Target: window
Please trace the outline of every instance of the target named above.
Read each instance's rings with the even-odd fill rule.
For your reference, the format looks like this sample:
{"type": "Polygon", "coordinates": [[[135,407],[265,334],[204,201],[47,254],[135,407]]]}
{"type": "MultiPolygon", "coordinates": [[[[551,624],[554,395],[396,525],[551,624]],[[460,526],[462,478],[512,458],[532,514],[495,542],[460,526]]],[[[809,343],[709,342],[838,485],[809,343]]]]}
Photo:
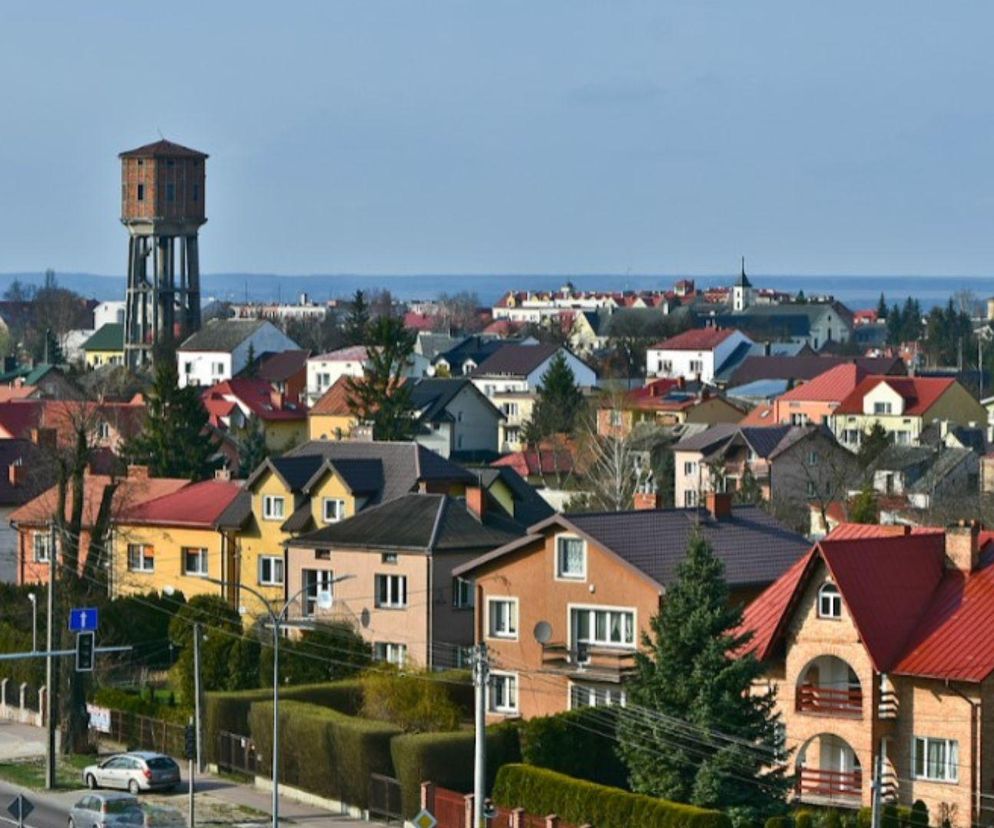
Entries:
{"type": "Polygon", "coordinates": [[[151,547],[141,544],[128,544],[128,570],[134,572],[150,572],[154,571],[154,560],[153,551],[151,547]]]}
{"type": "Polygon", "coordinates": [[[698,498],[698,494],[696,490],[688,490],[684,492],[684,507],[693,507],[697,506],[698,498]]]}
{"type": "Polygon", "coordinates": [[[398,575],[376,574],[375,581],[376,607],[384,608],[404,608],[407,604],[407,576],[398,575]]]}
{"type": "Polygon", "coordinates": [[[323,498],[323,519],[325,523],[332,523],[340,521],[345,518],[345,500],[336,498],[323,498]]]}
{"type": "Polygon", "coordinates": [[[137,186],[137,196],[136,194],[137,201],[141,202],[145,200],[145,188],[144,184],[140,183],[137,186]]]}
{"type": "Polygon", "coordinates": [[[586,565],[585,544],[582,539],[571,537],[558,537],[557,542],[557,563],[556,574],[557,578],[584,579],[586,575],[586,565]]]}
{"type": "Polygon", "coordinates": [[[212,368],[213,374],[219,376],[223,374],[224,370],[224,362],[212,362],[212,368]]]}
{"type": "Polygon", "coordinates": [[[518,403],[514,402],[507,402],[502,404],[502,409],[505,416],[510,417],[518,417],[518,403]]]}
{"type": "Polygon", "coordinates": [[[518,712],[517,689],[517,674],[492,671],[490,677],[488,707],[491,712],[514,714],[518,712]]]}
{"type": "Polygon", "coordinates": [[[697,469],[697,463],[694,461],[684,461],[684,475],[692,475],[696,473],[697,469]]]}
{"type": "Polygon", "coordinates": [[[331,593],[333,589],[333,572],[328,570],[303,569],[302,574],[302,585],[305,589],[304,593],[305,599],[303,609],[303,614],[309,617],[314,615],[317,608],[318,597],[323,593],[331,593]]]}
{"type": "Polygon", "coordinates": [[[807,481],[806,486],[806,497],[813,498],[817,496],[817,487],[814,481],[807,481]]]}
{"type": "Polygon", "coordinates": [[[817,450],[811,450],[807,456],[807,464],[810,466],[817,466],[820,460],[820,456],[817,450]]]}
{"type": "Polygon", "coordinates": [[[913,760],[914,774],[916,779],[945,782],[958,782],[958,740],[940,739],[929,737],[914,737],[913,744],[914,762],[913,760]]]}
{"type": "Polygon", "coordinates": [[[488,624],[489,636],[495,638],[517,638],[518,622],[518,603],[516,598],[490,598],[487,606],[488,614],[488,624]]]}
{"type": "Polygon", "coordinates": [[[626,706],[626,692],[620,687],[571,684],[570,689],[569,703],[570,709],[576,709],[586,707],[615,706],[626,706]]]}
{"type": "Polygon", "coordinates": [[[208,576],[208,570],[207,549],[203,548],[192,548],[184,547],[182,551],[183,567],[184,575],[203,576],[208,576]]]}
{"type": "Polygon", "coordinates": [[[888,415],[892,413],[892,404],[889,402],[874,402],[873,407],[873,413],[876,415],[888,415]]]}
{"type": "Polygon", "coordinates": [[[398,557],[397,553],[389,553],[385,552],[381,554],[381,563],[386,564],[398,564],[398,557]]]}
{"type": "Polygon", "coordinates": [[[42,563],[49,563],[51,558],[51,538],[48,532],[35,532],[33,536],[33,558],[35,562],[42,563]]]}
{"type": "Polygon", "coordinates": [[[184,362],[184,374],[188,375],[193,373],[193,363],[189,361],[184,362]]]}
{"type": "Polygon", "coordinates": [[[790,421],[792,425],[797,426],[802,426],[807,425],[808,421],[807,415],[803,413],[792,413],[790,416],[790,421]]]}
{"type": "Polygon", "coordinates": [[[842,607],[841,596],[836,586],[831,583],[826,583],[820,588],[818,596],[818,613],[819,617],[824,618],[839,619],[842,615],[842,607]]]}
{"type": "Polygon", "coordinates": [[[689,360],[689,368],[690,372],[698,374],[703,371],[703,360],[689,360]]]}
{"type": "Polygon", "coordinates": [[[195,182],[192,186],[192,202],[199,202],[199,184],[195,182]]]}
{"type": "Polygon", "coordinates": [[[403,644],[387,642],[375,642],[373,648],[373,656],[376,661],[383,661],[395,665],[399,667],[403,667],[407,658],[407,645],[403,644]]]}
{"type": "Polygon", "coordinates": [[[281,586],[284,582],[284,562],[282,557],[276,556],[261,556],[259,559],[259,584],[269,586],[281,586]]]}
{"type": "Polygon", "coordinates": [[[285,516],[285,502],[283,496],[263,495],[263,516],[265,520],[282,520],[285,516]]]}
{"type": "Polygon", "coordinates": [[[452,607],[462,609],[472,608],[475,602],[474,597],[475,592],[473,579],[457,577],[454,577],[452,588],[452,607]]]}
{"type": "MultiPolygon", "coordinates": [[[[574,645],[619,646],[630,647],[635,645],[635,634],[634,611],[583,607],[571,609],[571,620],[572,640],[574,645]]],[[[578,655],[578,661],[586,660],[578,655]]]]}
{"type": "Polygon", "coordinates": [[[672,373],[673,369],[673,364],[672,360],[663,360],[659,362],[660,369],[659,367],[660,372],[668,374],[672,373]]]}
{"type": "Polygon", "coordinates": [[[610,425],[613,427],[621,427],[623,424],[623,412],[617,409],[612,409],[610,412],[610,425]]]}
{"type": "Polygon", "coordinates": [[[98,432],[98,438],[102,440],[106,440],[110,438],[111,429],[109,424],[105,421],[100,421],[97,428],[98,432]]]}
{"type": "Polygon", "coordinates": [[[328,387],[330,384],[330,373],[318,373],[317,376],[317,385],[319,389],[328,387]]]}
{"type": "Polygon", "coordinates": [[[165,193],[166,201],[171,203],[175,201],[175,184],[171,183],[166,183],[165,188],[165,193]]]}

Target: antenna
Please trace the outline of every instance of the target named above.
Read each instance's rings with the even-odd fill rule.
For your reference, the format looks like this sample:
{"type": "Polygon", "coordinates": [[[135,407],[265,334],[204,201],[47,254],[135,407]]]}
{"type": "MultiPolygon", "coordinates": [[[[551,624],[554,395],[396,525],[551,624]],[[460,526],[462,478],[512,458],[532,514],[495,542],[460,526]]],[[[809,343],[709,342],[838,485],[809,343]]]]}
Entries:
{"type": "Polygon", "coordinates": [[[156,126],[156,130],[161,140],[166,140],[161,130],[158,126],[156,126]]]}
{"type": "Polygon", "coordinates": [[[550,623],[546,621],[539,621],[534,628],[533,635],[537,642],[543,645],[547,644],[550,640],[552,635],[552,627],[550,623]]]}

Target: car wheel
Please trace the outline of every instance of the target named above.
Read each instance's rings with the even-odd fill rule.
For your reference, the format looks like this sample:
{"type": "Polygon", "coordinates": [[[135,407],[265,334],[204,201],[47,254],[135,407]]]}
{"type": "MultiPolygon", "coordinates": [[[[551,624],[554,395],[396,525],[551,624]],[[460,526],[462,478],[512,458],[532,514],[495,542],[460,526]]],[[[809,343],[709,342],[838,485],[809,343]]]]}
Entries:
{"type": "MultiPolygon", "coordinates": [[[[94,790],[98,787],[96,779],[93,774],[88,774],[86,778],[86,784],[89,789],[94,790]]],[[[72,828],[72,826],[69,827],[72,828]]]]}
{"type": "Polygon", "coordinates": [[[133,795],[137,795],[140,790],[137,780],[133,779],[128,782],[128,791],[133,795]]]}

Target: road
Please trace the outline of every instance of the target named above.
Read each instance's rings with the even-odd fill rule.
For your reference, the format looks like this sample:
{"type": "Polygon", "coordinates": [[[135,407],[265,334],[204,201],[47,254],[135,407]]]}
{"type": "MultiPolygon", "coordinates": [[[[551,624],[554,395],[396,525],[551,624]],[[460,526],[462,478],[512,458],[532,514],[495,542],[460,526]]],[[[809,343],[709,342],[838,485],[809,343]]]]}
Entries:
{"type": "Polygon", "coordinates": [[[0,810],[3,820],[0,824],[4,828],[17,825],[16,821],[10,818],[6,809],[8,805],[19,793],[23,793],[30,802],[35,806],[25,823],[28,828],[66,828],[69,808],[77,797],[76,793],[69,794],[65,793],[56,794],[49,800],[47,795],[41,795],[0,781],[0,810]]]}

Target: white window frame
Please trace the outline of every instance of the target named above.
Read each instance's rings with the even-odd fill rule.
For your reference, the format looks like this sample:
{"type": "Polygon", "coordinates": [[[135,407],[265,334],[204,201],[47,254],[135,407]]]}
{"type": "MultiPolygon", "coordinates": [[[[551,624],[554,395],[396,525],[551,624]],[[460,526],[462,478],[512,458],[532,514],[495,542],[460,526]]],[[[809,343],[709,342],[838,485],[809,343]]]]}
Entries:
{"type": "Polygon", "coordinates": [[[557,581],[585,581],[587,577],[587,544],[584,539],[572,534],[560,534],[555,537],[555,558],[554,565],[555,569],[554,576],[557,581]],[[563,565],[563,541],[568,542],[579,542],[582,556],[582,570],[577,574],[564,572],[563,565]]]}
{"type": "Polygon", "coordinates": [[[892,403],[888,401],[875,401],[873,404],[873,414],[877,416],[886,415],[892,415],[892,403]]]}
{"type": "Polygon", "coordinates": [[[684,508],[693,508],[698,506],[698,492],[694,489],[689,489],[684,491],[684,508]]]}
{"type": "Polygon", "coordinates": [[[639,631],[637,608],[629,606],[614,606],[591,604],[581,604],[567,603],[567,626],[569,647],[573,648],[580,643],[599,648],[610,648],[618,650],[633,650],[637,647],[639,631]],[[598,637],[596,631],[597,626],[596,614],[602,612],[609,614],[605,622],[605,629],[610,630],[610,614],[631,614],[631,620],[630,640],[626,640],[624,621],[622,621],[622,642],[611,641],[609,632],[603,639],[598,637]],[[590,634],[582,643],[574,631],[574,614],[578,612],[587,612],[592,614],[589,622],[590,634]]]}
{"type": "Polygon", "coordinates": [[[683,467],[685,476],[694,475],[697,471],[697,463],[694,461],[684,461],[684,465],[683,467]]]}
{"type": "Polygon", "coordinates": [[[837,585],[831,582],[826,582],[819,588],[817,598],[817,613],[819,618],[831,620],[838,620],[842,618],[842,597],[837,585]],[[826,598],[829,602],[827,610],[825,604],[826,598]]]}
{"type": "Polygon", "coordinates": [[[342,498],[337,498],[325,497],[322,501],[322,518],[325,524],[339,522],[345,518],[345,513],[346,501],[342,498]],[[329,517],[329,506],[334,505],[333,516],[329,517]]]}
{"type": "Polygon", "coordinates": [[[958,784],[959,757],[958,740],[952,739],[919,736],[915,735],[912,739],[912,775],[914,779],[919,780],[951,784],[958,784]],[[928,750],[932,743],[942,744],[944,757],[942,764],[941,771],[935,767],[930,767],[928,755],[928,750]],[[919,759],[921,759],[921,772],[919,772],[919,759]]]}
{"type": "Polygon", "coordinates": [[[258,584],[264,586],[283,586],[285,582],[285,568],[283,556],[269,555],[260,555],[258,559],[258,584]],[[264,570],[267,564],[269,569],[268,577],[264,578],[264,570]],[[276,576],[277,569],[279,574],[278,579],[276,576]]]}
{"type": "Polygon", "coordinates": [[[374,598],[376,607],[384,609],[405,609],[407,605],[408,592],[407,585],[407,576],[389,573],[375,573],[374,578],[374,598]],[[381,582],[387,585],[385,590],[386,594],[385,599],[381,595],[381,582]]]}
{"type": "Polygon", "coordinates": [[[285,497],[281,495],[274,495],[264,494],[262,497],[262,507],[263,519],[267,521],[281,521],[286,519],[285,501],[285,497]],[[277,503],[280,503],[279,514],[275,514],[274,508],[277,503]]]}
{"type": "Polygon", "coordinates": [[[472,609],[475,605],[475,581],[471,578],[465,578],[454,576],[452,580],[452,607],[456,609],[472,609]]]}
{"type": "Polygon", "coordinates": [[[627,703],[627,695],[624,687],[608,687],[569,681],[568,686],[568,710],[583,709],[587,707],[609,707],[616,706],[625,707],[627,703]],[[575,696],[584,692],[588,694],[586,704],[575,704],[575,696]],[[616,693],[619,697],[617,701],[612,700],[606,695],[616,693]],[[599,693],[605,694],[599,701],[598,697],[599,693]]]}
{"type": "Polygon", "coordinates": [[[520,685],[518,672],[492,670],[487,685],[487,708],[489,712],[516,716],[519,712],[519,697],[520,685]],[[498,705],[496,689],[498,680],[504,688],[503,693],[506,697],[504,702],[498,705]]]}
{"type": "Polygon", "coordinates": [[[183,570],[183,575],[194,577],[207,577],[209,573],[209,568],[208,552],[207,548],[201,547],[182,547],[181,550],[183,570]],[[199,565],[194,569],[190,569],[188,565],[188,555],[195,555],[199,565]]]}
{"type": "Polygon", "coordinates": [[[374,642],[373,647],[373,656],[374,660],[392,664],[398,667],[404,667],[407,662],[408,648],[407,644],[392,642],[374,642]]]}
{"type": "Polygon", "coordinates": [[[334,584],[334,575],[332,570],[326,569],[317,569],[306,567],[301,569],[301,587],[305,588],[303,594],[303,615],[307,617],[314,617],[318,608],[318,600],[320,595],[325,592],[333,594],[334,584]],[[314,589],[309,589],[306,573],[315,572],[316,577],[313,583],[314,589]]]}
{"type": "Polygon", "coordinates": [[[32,541],[33,561],[36,563],[50,563],[51,559],[51,536],[48,531],[35,531],[32,536],[32,541]]]}
{"type": "Polygon", "coordinates": [[[487,597],[486,610],[486,624],[485,628],[488,638],[504,640],[517,640],[519,632],[519,602],[517,597],[505,596],[487,597]],[[508,615],[508,624],[506,630],[497,630],[494,625],[495,617],[492,606],[497,603],[507,604],[510,608],[508,615]]]}
{"type": "Polygon", "coordinates": [[[145,551],[149,548],[149,544],[127,544],[127,566],[129,572],[144,573],[149,573],[154,572],[155,568],[154,563],[154,549],[152,555],[147,555],[145,551]],[[135,552],[138,556],[136,565],[135,552]]]}

